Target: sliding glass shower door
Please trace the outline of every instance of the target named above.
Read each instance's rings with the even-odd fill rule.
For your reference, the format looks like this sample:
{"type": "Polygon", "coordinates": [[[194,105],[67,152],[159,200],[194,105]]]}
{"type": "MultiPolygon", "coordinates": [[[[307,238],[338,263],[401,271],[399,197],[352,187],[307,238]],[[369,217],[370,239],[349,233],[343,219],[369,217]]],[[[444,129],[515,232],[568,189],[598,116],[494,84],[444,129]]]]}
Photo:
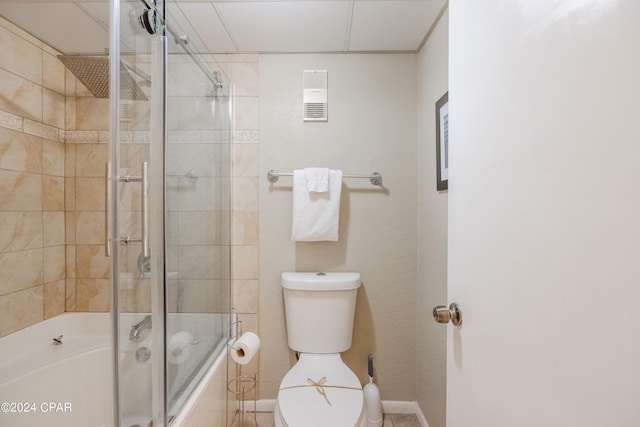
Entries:
{"type": "Polygon", "coordinates": [[[229,85],[213,58],[197,51],[198,39],[180,19],[180,10],[173,4],[135,0],[111,1],[114,24],[111,47],[112,74],[111,82],[118,95],[112,98],[110,187],[111,200],[108,221],[113,270],[114,356],[117,374],[115,415],[121,426],[168,426],[187,403],[193,391],[213,360],[224,348],[228,331],[230,304],[230,119],[229,85]]]}

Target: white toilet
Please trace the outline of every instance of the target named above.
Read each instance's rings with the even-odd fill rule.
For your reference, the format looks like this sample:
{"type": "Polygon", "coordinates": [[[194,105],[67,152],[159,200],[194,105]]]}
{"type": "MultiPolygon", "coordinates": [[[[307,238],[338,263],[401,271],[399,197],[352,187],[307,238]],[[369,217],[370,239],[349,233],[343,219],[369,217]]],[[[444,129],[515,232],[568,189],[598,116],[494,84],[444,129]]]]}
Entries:
{"type": "Polygon", "coordinates": [[[282,273],[282,281],[289,348],[300,353],[299,361],[287,372],[281,383],[274,411],[276,427],[367,427],[362,387],[357,377],[341,359],[340,353],[351,347],[357,290],[361,283],[359,273],[290,273],[282,273]]]}

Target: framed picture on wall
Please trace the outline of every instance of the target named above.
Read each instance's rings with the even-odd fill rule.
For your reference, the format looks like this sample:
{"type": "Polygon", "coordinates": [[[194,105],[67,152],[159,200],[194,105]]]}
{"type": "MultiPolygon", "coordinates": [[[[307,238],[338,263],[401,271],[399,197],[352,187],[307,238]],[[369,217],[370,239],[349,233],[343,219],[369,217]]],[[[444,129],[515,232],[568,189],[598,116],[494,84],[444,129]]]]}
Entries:
{"type": "Polygon", "coordinates": [[[436,137],[437,171],[437,190],[439,191],[448,189],[449,152],[449,142],[448,138],[449,134],[448,93],[447,91],[436,103],[436,137]]]}

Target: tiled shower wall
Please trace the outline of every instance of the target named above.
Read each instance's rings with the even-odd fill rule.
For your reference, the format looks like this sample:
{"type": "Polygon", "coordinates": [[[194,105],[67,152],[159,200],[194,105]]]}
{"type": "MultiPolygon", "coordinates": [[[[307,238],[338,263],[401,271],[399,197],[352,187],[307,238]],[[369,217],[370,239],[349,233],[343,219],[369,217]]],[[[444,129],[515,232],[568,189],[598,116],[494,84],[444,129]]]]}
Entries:
{"type": "MultiPolygon", "coordinates": [[[[104,222],[104,165],[108,158],[108,100],[93,98],[56,58],[57,52],[0,17],[0,41],[3,51],[0,61],[0,337],[66,311],[106,311],[110,310],[109,261],[103,254],[104,222]]],[[[239,314],[244,330],[258,331],[258,110],[258,55],[216,55],[211,65],[216,61],[234,83],[232,149],[232,246],[233,311],[239,314]]],[[[149,309],[135,293],[147,293],[148,286],[142,280],[125,289],[121,299],[126,311],[145,311],[149,309]]],[[[132,140],[125,145],[132,165],[148,155],[148,142],[132,140]]],[[[257,373],[257,359],[243,368],[243,374],[257,373]]],[[[187,218],[185,229],[197,224],[199,218],[187,218]]],[[[202,237],[192,232],[191,236],[197,244],[202,237]]],[[[136,198],[135,189],[123,197],[136,198]]],[[[207,213],[192,213],[185,216],[207,216],[207,213]]],[[[189,284],[199,286],[203,283],[193,279],[189,284]]]]}
{"type": "Polygon", "coordinates": [[[64,199],[65,157],[64,144],[66,81],[65,67],[56,59],[57,52],[0,17],[0,43],[2,50],[0,57],[0,337],[65,311],[65,208],[64,199]]]}

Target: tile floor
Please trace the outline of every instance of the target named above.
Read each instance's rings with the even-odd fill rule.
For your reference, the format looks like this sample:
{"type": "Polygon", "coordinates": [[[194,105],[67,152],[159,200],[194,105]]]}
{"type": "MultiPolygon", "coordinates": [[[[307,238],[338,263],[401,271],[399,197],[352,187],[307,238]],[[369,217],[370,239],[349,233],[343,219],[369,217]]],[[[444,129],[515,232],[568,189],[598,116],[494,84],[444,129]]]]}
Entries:
{"type": "MultiPolygon", "coordinates": [[[[384,427],[420,427],[420,424],[417,418],[414,414],[385,414],[384,419],[384,427]]],[[[253,413],[249,413],[245,414],[243,426],[239,426],[239,419],[234,423],[234,427],[276,427],[275,426],[272,412],[259,412],[256,415],[257,426],[254,422],[253,413]]]]}

